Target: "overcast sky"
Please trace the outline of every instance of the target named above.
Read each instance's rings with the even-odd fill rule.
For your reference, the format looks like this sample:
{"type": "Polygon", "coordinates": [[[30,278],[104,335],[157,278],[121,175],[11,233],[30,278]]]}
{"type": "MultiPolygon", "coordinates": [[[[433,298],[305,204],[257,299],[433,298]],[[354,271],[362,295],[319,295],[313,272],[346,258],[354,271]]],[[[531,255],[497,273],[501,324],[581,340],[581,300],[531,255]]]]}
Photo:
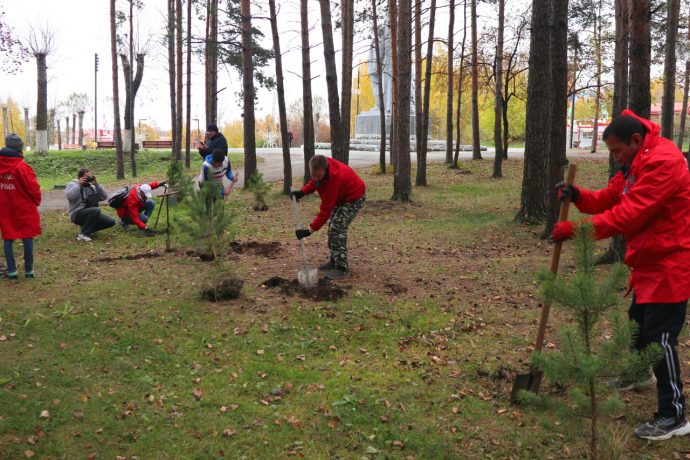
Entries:
{"type": "MultiPolygon", "coordinates": [[[[112,94],[108,0],[0,0],[8,22],[22,36],[26,36],[29,26],[44,27],[47,23],[55,32],[56,51],[48,57],[49,75],[48,94],[49,106],[54,105],[74,92],[86,92],[93,100],[94,90],[94,53],[99,53],[100,65],[98,75],[98,108],[100,128],[112,128],[112,107],[109,100],[112,94]]],[[[167,62],[167,51],[161,44],[165,32],[167,0],[144,0],[145,7],[141,14],[137,29],[139,37],[150,37],[150,51],[146,58],[143,82],[137,97],[135,120],[145,119],[164,129],[169,129],[170,122],[167,62]]],[[[301,97],[301,64],[299,30],[299,2],[292,0],[279,2],[279,25],[284,62],[287,105],[301,97]]],[[[36,103],[36,65],[33,59],[24,65],[18,75],[10,76],[0,73],[0,100],[10,96],[23,106],[28,106],[33,116],[36,103]]],[[[237,73],[224,66],[219,66],[218,88],[224,90],[219,93],[219,117],[222,123],[237,119],[241,113],[241,103],[236,96],[241,87],[241,81],[237,73]]],[[[313,92],[326,98],[326,89],[318,2],[310,1],[312,60],[313,92]]],[[[192,118],[198,118],[203,126],[204,113],[203,56],[192,56],[192,118]]],[[[274,91],[259,89],[256,115],[273,114],[277,117],[277,99],[274,91]]],[[[447,8],[440,8],[437,18],[436,36],[446,36],[448,27],[447,8]]],[[[269,21],[257,18],[253,23],[265,33],[264,46],[272,47],[269,21]]],[[[357,39],[355,61],[367,59],[367,44],[360,35],[357,39]]],[[[193,20],[194,36],[203,36],[204,23],[194,16],[193,20]]],[[[489,8],[480,9],[481,22],[495,20],[489,8]]],[[[510,0],[508,10],[524,8],[526,0],[510,0]]],[[[462,28],[462,8],[457,8],[456,35],[462,28]]],[[[255,6],[265,2],[254,2],[253,15],[266,17],[269,12],[260,10],[255,6]]],[[[85,126],[93,127],[93,110],[85,118],[85,126]]],[[[274,75],[274,62],[265,69],[267,74],[274,75]]],[[[118,7],[127,8],[128,1],[118,0],[118,7]]],[[[335,58],[340,72],[340,55],[335,58]]],[[[337,49],[341,37],[335,36],[337,49]]],[[[125,94],[121,83],[121,98],[125,94]]],[[[197,128],[193,120],[192,129],[197,128]]],[[[440,0],[439,6],[446,4],[440,0]]]]}

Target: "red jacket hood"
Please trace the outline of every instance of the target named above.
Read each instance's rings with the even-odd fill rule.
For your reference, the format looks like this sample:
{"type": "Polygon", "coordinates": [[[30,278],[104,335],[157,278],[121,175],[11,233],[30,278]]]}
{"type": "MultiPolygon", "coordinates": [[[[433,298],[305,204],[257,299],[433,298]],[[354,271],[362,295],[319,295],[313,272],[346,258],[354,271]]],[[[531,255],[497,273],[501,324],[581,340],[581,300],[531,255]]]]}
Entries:
{"type": "Polygon", "coordinates": [[[637,116],[632,110],[626,109],[620,114],[633,117],[642,123],[646,130],[645,138],[642,146],[640,150],[651,148],[658,141],[660,137],[660,133],[661,129],[659,125],[647,119],[637,116]]]}
{"type": "Polygon", "coordinates": [[[23,161],[23,156],[15,151],[7,148],[3,148],[0,152],[0,174],[6,174],[10,172],[15,170],[19,164],[23,161]]]}

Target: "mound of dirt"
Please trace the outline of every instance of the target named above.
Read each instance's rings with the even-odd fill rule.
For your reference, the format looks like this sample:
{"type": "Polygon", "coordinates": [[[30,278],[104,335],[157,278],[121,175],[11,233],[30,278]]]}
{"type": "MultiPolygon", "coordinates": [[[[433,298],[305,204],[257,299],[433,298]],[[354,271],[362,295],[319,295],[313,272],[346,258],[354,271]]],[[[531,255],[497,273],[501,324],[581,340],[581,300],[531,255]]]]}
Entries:
{"type": "Polygon", "coordinates": [[[234,299],[239,296],[243,285],[243,281],[236,278],[226,278],[215,286],[205,288],[202,292],[202,299],[214,302],[234,299]]]}
{"type": "Polygon", "coordinates": [[[289,280],[277,276],[268,279],[260,285],[267,288],[276,288],[281,290],[285,295],[292,296],[300,296],[304,298],[319,301],[335,301],[346,295],[346,290],[342,287],[332,283],[328,280],[324,278],[320,279],[318,285],[314,287],[308,288],[300,286],[297,279],[289,280]]]}
{"type": "Polygon", "coordinates": [[[234,253],[241,254],[252,254],[269,258],[276,258],[279,253],[281,253],[283,249],[280,242],[274,241],[262,243],[262,242],[251,241],[245,242],[235,242],[230,242],[230,248],[234,253]]]}
{"type": "Polygon", "coordinates": [[[165,255],[164,253],[160,252],[145,252],[147,253],[142,253],[130,255],[122,255],[115,257],[103,257],[95,259],[96,262],[112,262],[122,260],[137,260],[153,258],[161,257],[165,255]]]}

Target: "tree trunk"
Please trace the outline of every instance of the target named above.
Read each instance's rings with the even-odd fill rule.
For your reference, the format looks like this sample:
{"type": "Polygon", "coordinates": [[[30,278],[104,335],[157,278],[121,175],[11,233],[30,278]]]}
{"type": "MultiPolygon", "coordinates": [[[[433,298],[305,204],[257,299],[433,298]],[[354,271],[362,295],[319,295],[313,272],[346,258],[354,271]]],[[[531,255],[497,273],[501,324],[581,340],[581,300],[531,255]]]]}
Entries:
{"type": "Polygon", "coordinates": [[[651,57],[650,12],[650,0],[631,0],[630,7],[630,75],[635,77],[630,79],[630,109],[642,118],[649,118],[651,109],[651,92],[650,79],[651,57]]]}
{"type": "Polygon", "coordinates": [[[328,99],[332,157],[337,160],[343,161],[342,142],[342,134],[343,128],[340,115],[340,104],[338,90],[338,83],[335,59],[335,54],[330,6],[330,0],[319,0],[321,15],[321,19],[323,42],[323,49],[326,72],[326,78],[328,99]]]}
{"type": "Polygon", "coordinates": [[[602,58],[602,49],[601,45],[602,37],[602,19],[601,14],[602,0],[599,0],[598,5],[598,10],[594,22],[595,51],[596,67],[596,78],[595,101],[595,111],[592,144],[590,152],[595,153],[598,147],[599,129],[599,122],[601,106],[601,88],[602,58]]]}
{"type": "Polygon", "coordinates": [[[75,144],[76,142],[76,122],[77,114],[75,113],[73,114],[72,115],[72,143],[75,144]]]}
{"type": "Polygon", "coordinates": [[[120,180],[125,178],[124,165],[124,156],[123,151],[120,118],[120,108],[118,72],[117,49],[116,14],[116,0],[110,0],[110,27],[111,49],[112,74],[113,92],[113,104],[114,116],[113,133],[116,149],[116,159],[117,167],[116,178],[120,180]]]}
{"type": "Polygon", "coordinates": [[[503,81],[503,46],[504,18],[505,0],[498,0],[498,17],[497,40],[495,73],[496,77],[495,96],[495,115],[494,132],[495,152],[493,172],[493,177],[498,178],[502,177],[503,146],[502,135],[503,95],[502,91],[503,81]]]}
{"type": "Polygon", "coordinates": [[[191,165],[191,102],[191,62],[192,40],[192,0],[187,0],[187,32],[186,55],[187,62],[186,69],[186,79],[187,83],[186,94],[185,147],[185,167],[190,169],[191,165]]]}
{"type": "Polygon", "coordinates": [[[419,175],[420,156],[423,149],[424,141],[424,114],[422,93],[423,89],[422,84],[422,20],[422,10],[421,6],[422,0],[415,0],[415,44],[414,48],[415,52],[415,140],[417,160],[417,175],[419,175]]]}
{"type": "MultiPolygon", "coordinates": [[[[398,154],[397,139],[397,128],[396,123],[392,120],[397,120],[398,100],[397,101],[398,91],[398,76],[396,71],[392,71],[392,94],[390,146],[390,158],[394,171],[396,166],[398,154]]],[[[398,51],[398,44],[397,46],[398,35],[397,31],[398,23],[397,0],[388,0],[389,4],[389,17],[391,36],[391,61],[393,69],[397,69],[398,51]]]]}
{"type": "Polygon", "coordinates": [[[48,153],[49,144],[47,132],[48,126],[47,91],[47,73],[46,54],[35,54],[37,66],[37,100],[36,123],[36,153],[40,155],[48,153]]]}
{"type": "Polygon", "coordinates": [[[341,117],[342,129],[341,134],[342,138],[341,151],[342,160],[346,165],[349,160],[351,117],[352,79],[353,52],[354,4],[354,0],[341,0],[342,34],[342,63],[341,67],[342,75],[341,100],[341,117]]]}
{"type": "Polygon", "coordinates": [[[175,69],[176,71],[175,50],[175,8],[176,0],[168,0],[167,44],[168,48],[168,71],[171,121],[172,153],[172,157],[179,160],[176,154],[176,149],[178,134],[176,131],[177,123],[177,111],[176,80],[175,69]]]}
{"type": "Polygon", "coordinates": [[[423,133],[421,145],[421,150],[417,152],[417,171],[415,185],[420,186],[427,186],[426,170],[428,141],[429,135],[430,92],[431,88],[432,66],[436,4],[436,0],[431,0],[431,5],[429,11],[429,26],[425,67],[424,95],[423,104],[423,121],[422,125],[423,133]]]}
{"type": "Polygon", "coordinates": [[[254,78],[252,56],[252,22],[250,0],[241,0],[242,29],[242,61],[243,69],[242,73],[243,87],[243,98],[244,102],[243,106],[244,114],[243,126],[244,140],[244,148],[245,188],[247,188],[250,178],[256,173],[257,169],[255,131],[254,96],[254,78]]]}
{"type": "Polygon", "coordinates": [[[65,117],[66,123],[65,142],[67,144],[71,143],[70,142],[70,117],[68,116],[65,117]]]}
{"type": "Polygon", "coordinates": [[[9,134],[8,111],[8,106],[3,106],[5,107],[2,107],[3,129],[3,141],[9,134]]]}
{"type": "MultiPolygon", "coordinates": [[[[131,66],[127,56],[123,52],[120,56],[123,72],[125,87],[125,94],[124,123],[124,132],[123,153],[132,155],[132,129],[131,106],[132,99],[131,76],[131,66]]],[[[133,172],[133,177],[137,177],[134,174],[133,172]]]]}
{"type": "MultiPolygon", "coordinates": [[[[25,107],[24,110],[25,135],[25,145],[27,146],[31,146],[30,129],[29,111],[28,107],[25,107]]],[[[81,143],[81,128],[80,130],[80,145],[81,143]]]]}
{"type": "Polygon", "coordinates": [[[377,10],[377,0],[372,0],[372,7],[374,43],[374,47],[376,62],[376,71],[378,83],[378,90],[380,113],[380,131],[381,135],[380,140],[379,163],[380,173],[386,174],[386,159],[385,155],[386,149],[386,121],[385,100],[383,92],[383,61],[381,57],[381,48],[379,34],[379,28],[377,10]]]}
{"type": "Polygon", "coordinates": [[[58,146],[58,150],[62,150],[62,136],[61,127],[60,118],[58,118],[56,119],[57,127],[57,134],[58,146]]]}
{"type": "Polygon", "coordinates": [[[456,169],[459,167],[458,163],[460,147],[461,147],[461,112],[464,78],[465,56],[465,49],[467,33],[467,0],[464,0],[463,5],[463,37],[461,46],[458,91],[457,103],[456,124],[456,133],[457,139],[455,149],[455,154],[452,167],[456,169]]]}
{"type": "Polygon", "coordinates": [[[471,39],[472,55],[472,122],[473,144],[473,160],[482,160],[480,142],[479,117],[478,96],[479,77],[478,73],[477,28],[477,0],[471,0],[471,11],[472,33],[471,39]]]}
{"type": "Polygon", "coordinates": [[[546,197],[549,191],[549,174],[543,174],[549,170],[549,153],[551,146],[548,137],[543,133],[551,133],[551,100],[553,88],[550,57],[551,51],[550,41],[551,31],[551,0],[533,0],[530,34],[531,38],[530,42],[528,91],[526,109],[526,123],[523,179],[521,193],[521,204],[516,219],[521,222],[535,224],[543,222],[546,215],[546,197]]]}
{"type": "Polygon", "coordinates": [[[394,74],[398,75],[397,97],[398,105],[394,122],[396,126],[396,147],[398,151],[394,177],[394,191],[391,199],[402,202],[409,202],[411,197],[410,156],[410,103],[412,36],[411,28],[412,12],[411,0],[399,0],[399,12],[397,28],[397,50],[398,54],[397,65],[394,69],[394,74]]]}
{"type": "Polygon", "coordinates": [[[178,161],[182,161],[183,103],[183,17],[182,0],[176,0],[175,14],[176,22],[176,104],[175,135],[173,139],[173,156],[178,161]]]}
{"type": "Polygon", "coordinates": [[[280,125],[281,140],[281,144],[283,155],[283,170],[284,174],[283,191],[287,196],[291,191],[292,187],[292,172],[290,152],[290,143],[286,110],[281,48],[277,22],[277,17],[275,4],[275,0],[269,0],[269,7],[274,51],[275,55],[276,78],[280,125]]]}
{"type": "Polygon", "coordinates": [[[547,198],[547,211],[544,237],[550,236],[559,214],[560,202],[556,192],[555,185],[564,179],[564,170],[568,162],[566,155],[567,126],[568,63],[567,58],[568,0],[553,0],[551,14],[551,74],[552,86],[550,140],[550,148],[548,157],[549,165],[549,179],[545,193],[547,198]]]}
{"type": "Polygon", "coordinates": [[[675,96],[676,86],[676,50],[679,20],[680,0],[668,0],[668,11],[666,29],[666,39],[664,69],[664,78],[662,104],[661,119],[661,136],[673,141],[675,96]]]}
{"type": "Polygon", "coordinates": [[[133,178],[137,176],[137,171],[135,153],[135,143],[136,143],[134,127],[134,109],[135,91],[133,90],[134,78],[134,40],[133,36],[134,32],[133,11],[135,2],[130,0],[129,5],[129,55],[128,62],[131,64],[126,75],[126,79],[129,83],[130,91],[127,95],[127,102],[131,106],[125,117],[129,119],[130,129],[129,137],[125,142],[125,150],[129,150],[130,156],[130,165],[133,178]]]}
{"type": "Polygon", "coordinates": [[[206,124],[213,124],[217,123],[217,84],[218,50],[218,0],[207,0],[207,14],[206,27],[205,50],[205,104],[206,124]]]}
{"type": "Polygon", "coordinates": [[[445,164],[452,164],[453,156],[453,107],[454,73],[454,40],[455,6],[455,0],[449,0],[449,19],[447,55],[448,53],[448,80],[446,106],[446,155],[445,164]]]}
{"type": "MultiPolygon", "coordinates": [[[[46,148],[48,148],[49,144],[52,145],[55,141],[55,119],[56,121],[55,114],[55,109],[51,109],[49,113],[49,118],[48,129],[46,132],[46,148]]],[[[38,138],[37,141],[38,144],[38,138]]]]}
{"type": "Polygon", "coordinates": [[[304,172],[303,183],[306,184],[311,179],[311,175],[309,167],[309,161],[315,155],[314,146],[314,135],[313,112],[311,84],[311,64],[310,53],[309,30],[308,4],[307,0],[300,0],[301,34],[302,66],[303,111],[303,129],[304,143],[303,147],[304,161],[304,172]]]}
{"type": "MultiPolygon", "coordinates": [[[[78,143],[81,147],[82,146],[84,145],[83,126],[84,114],[86,113],[83,111],[79,111],[78,114],[79,129],[78,133],[78,143]]],[[[28,132],[28,127],[27,129],[27,134],[28,132]]]]}

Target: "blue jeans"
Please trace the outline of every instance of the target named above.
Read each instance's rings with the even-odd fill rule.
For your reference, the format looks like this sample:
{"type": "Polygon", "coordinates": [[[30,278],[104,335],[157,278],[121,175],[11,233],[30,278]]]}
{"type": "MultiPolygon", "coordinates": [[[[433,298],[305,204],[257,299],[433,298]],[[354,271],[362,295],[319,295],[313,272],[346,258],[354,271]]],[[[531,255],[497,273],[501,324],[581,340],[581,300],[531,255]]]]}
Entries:
{"type": "MultiPolygon", "coordinates": [[[[14,240],[4,240],[4,253],[7,264],[8,275],[17,275],[17,269],[13,251],[13,244],[14,240]]],[[[27,238],[23,239],[25,272],[27,274],[33,274],[33,238],[27,238]]]]}
{"type": "MultiPolygon", "coordinates": [[[[155,202],[152,200],[147,200],[142,208],[139,209],[139,216],[140,220],[146,223],[152,214],[155,207],[155,202]]],[[[132,220],[129,215],[122,218],[122,222],[127,225],[135,223],[132,220]]]]}

